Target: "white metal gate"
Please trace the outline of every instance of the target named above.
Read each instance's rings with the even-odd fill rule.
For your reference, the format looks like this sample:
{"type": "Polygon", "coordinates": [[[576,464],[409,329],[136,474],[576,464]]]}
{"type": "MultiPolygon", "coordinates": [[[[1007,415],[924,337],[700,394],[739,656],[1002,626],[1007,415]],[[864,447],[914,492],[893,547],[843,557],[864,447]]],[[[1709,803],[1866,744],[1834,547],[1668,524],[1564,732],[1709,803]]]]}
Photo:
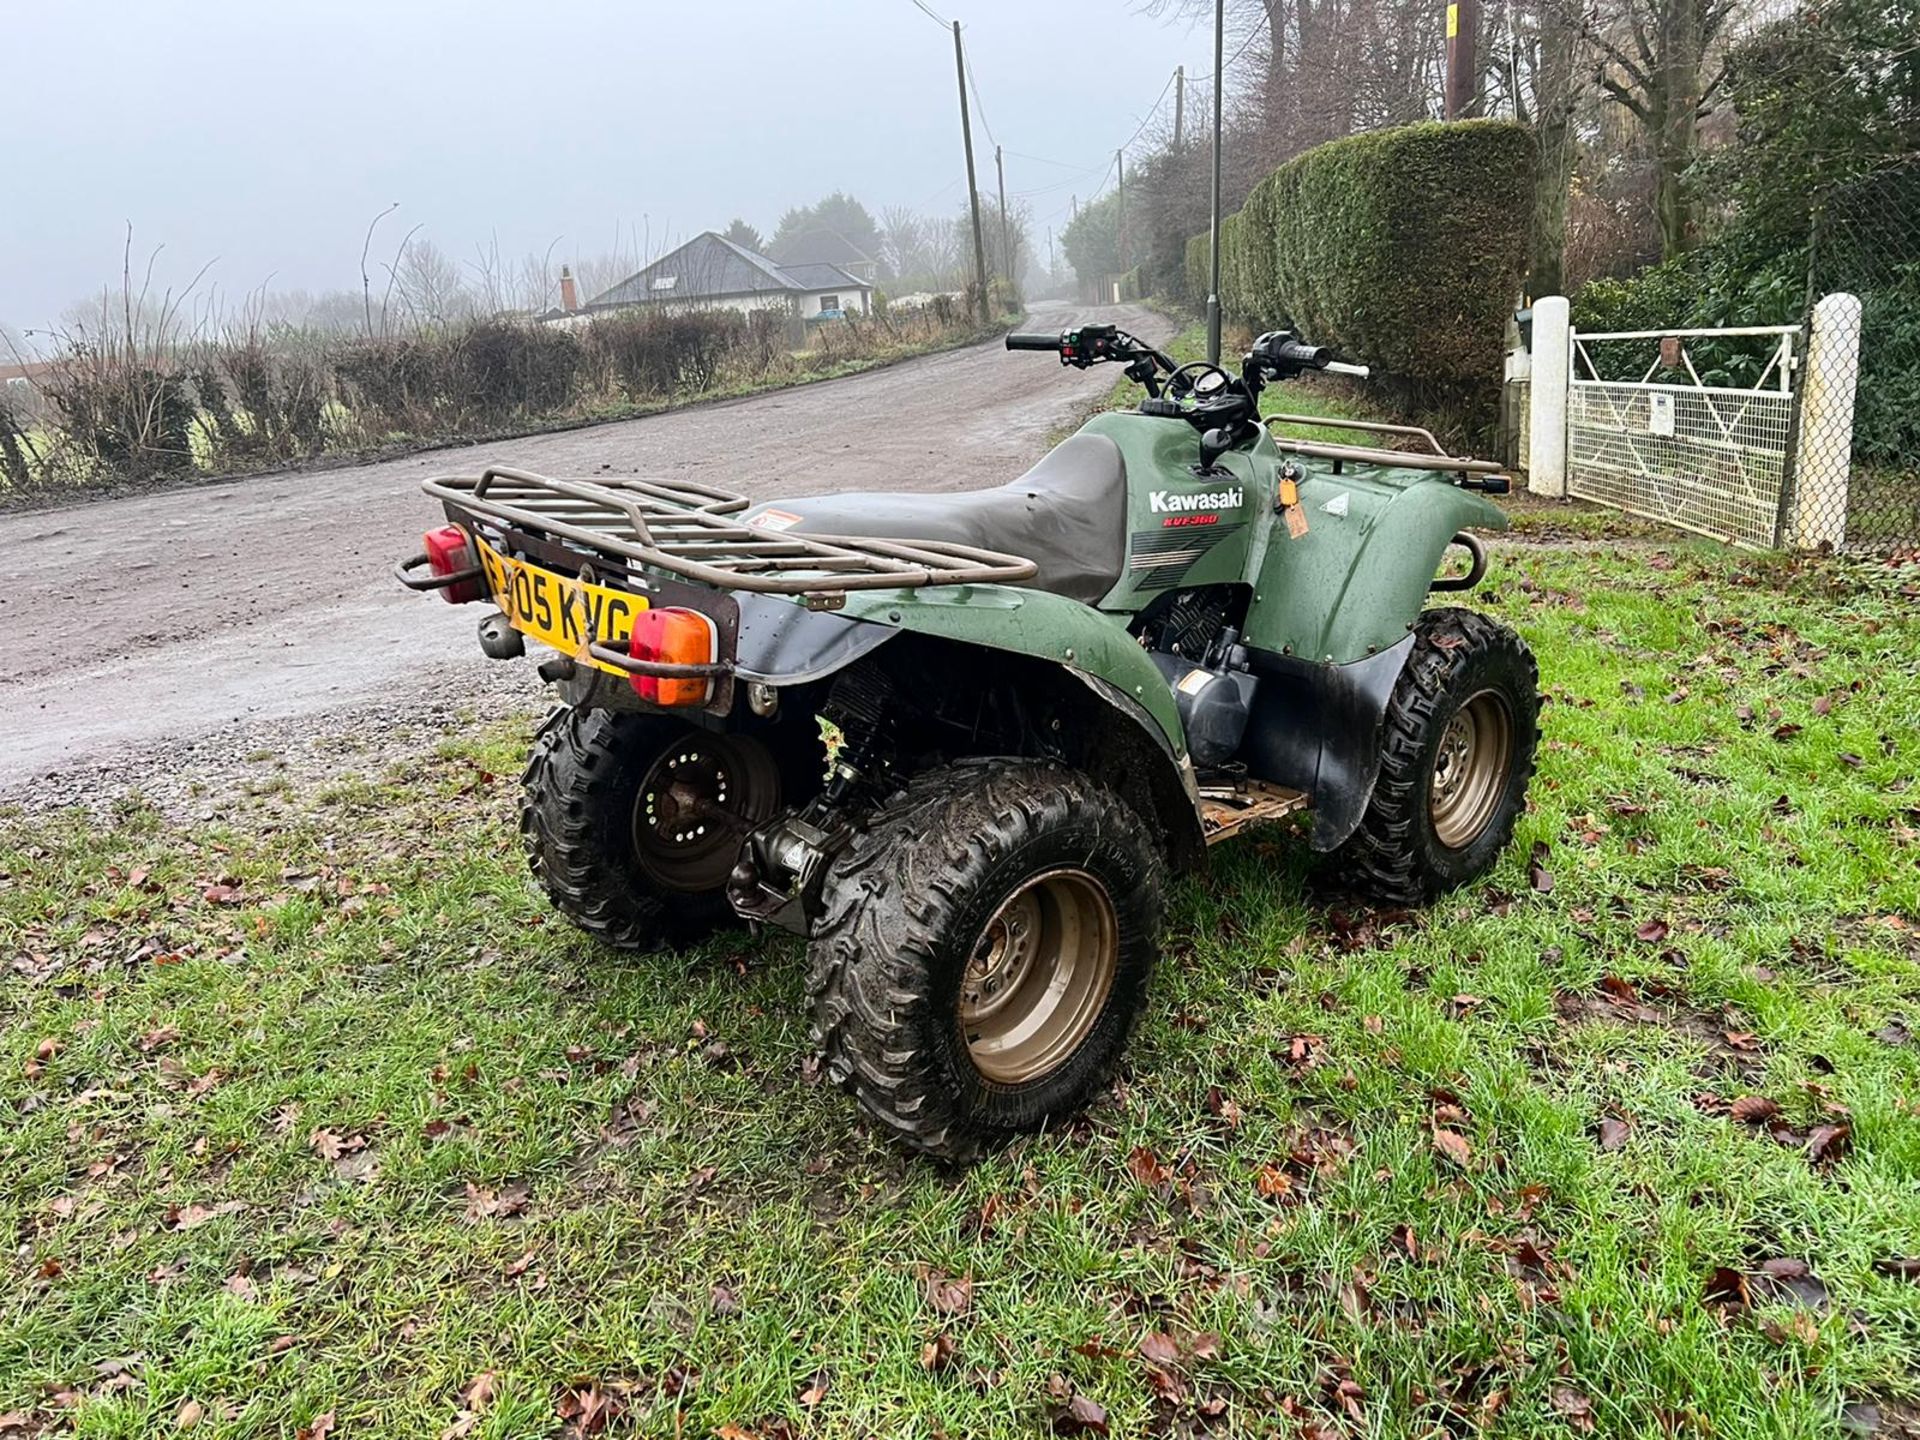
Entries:
{"type": "Polygon", "coordinates": [[[1572,495],[1745,546],[1770,549],[1781,542],[1793,446],[1796,394],[1793,379],[1798,325],[1664,331],[1573,332],[1567,406],[1566,484],[1572,495]],[[1772,337],[1771,356],[1755,386],[1745,388],[1705,385],[1688,351],[1691,341],[1739,337],[1772,337]],[[1588,346],[1606,342],[1653,346],[1654,354],[1638,381],[1603,380],[1588,346]],[[1692,383],[1658,383],[1651,378],[1661,371],[1684,370],[1692,383]]]}

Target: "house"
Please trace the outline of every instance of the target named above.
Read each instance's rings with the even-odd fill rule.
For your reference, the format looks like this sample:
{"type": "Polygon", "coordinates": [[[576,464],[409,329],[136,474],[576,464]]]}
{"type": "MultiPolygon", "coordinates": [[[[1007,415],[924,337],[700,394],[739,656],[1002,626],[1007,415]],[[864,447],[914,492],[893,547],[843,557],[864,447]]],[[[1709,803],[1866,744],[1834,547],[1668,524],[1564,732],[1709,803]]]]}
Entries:
{"type": "Polygon", "coordinates": [[[879,267],[876,261],[836,231],[822,228],[806,232],[775,248],[775,258],[783,267],[823,264],[835,266],[868,285],[875,284],[879,267]]]}
{"type": "Polygon", "coordinates": [[[834,263],[809,261],[781,264],[708,230],[585,303],[585,314],[645,305],[723,306],[745,312],[784,308],[804,319],[870,311],[872,284],[834,263]]]}

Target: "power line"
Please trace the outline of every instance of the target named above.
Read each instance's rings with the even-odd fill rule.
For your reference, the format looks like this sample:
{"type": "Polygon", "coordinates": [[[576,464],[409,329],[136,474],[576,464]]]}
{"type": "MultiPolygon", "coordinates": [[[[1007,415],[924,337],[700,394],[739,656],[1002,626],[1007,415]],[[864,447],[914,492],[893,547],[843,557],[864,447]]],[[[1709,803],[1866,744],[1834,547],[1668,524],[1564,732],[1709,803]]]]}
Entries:
{"type": "Polygon", "coordinates": [[[972,68],[970,54],[964,54],[964,66],[968,85],[971,90],[981,125],[990,143],[998,144],[986,115],[972,68]]]}
{"type": "Polygon", "coordinates": [[[1091,170],[1093,166],[1082,166],[1075,162],[1062,162],[1021,152],[1008,147],[1006,153],[1011,156],[1057,167],[1062,169],[1077,170],[1091,170]]]}
{"type": "Polygon", "coordinates": [[[912,0],[913,5],[944,30],[949,29],[949,22],[944,19],[922,0],[912,0]]]}
{"type": "Polygon", "coordinates": [[[1152,121],[1173,85],[1175,76],[1171,75],[1156,100],[1136,129],[1132,136],[1119,148],[1123,151],[1131,147],[1152,121]]]}
{"type": "Polygon", "coordinates": [[[1217,71],[1198,78],[1193,83],[1199,84],[1213,81],[1216,77],[1232,67],[1248,49],[1261,32],[1257,25],[1250,29],[1247,36],[1233,56],[1222,63],[1217,71]]]}

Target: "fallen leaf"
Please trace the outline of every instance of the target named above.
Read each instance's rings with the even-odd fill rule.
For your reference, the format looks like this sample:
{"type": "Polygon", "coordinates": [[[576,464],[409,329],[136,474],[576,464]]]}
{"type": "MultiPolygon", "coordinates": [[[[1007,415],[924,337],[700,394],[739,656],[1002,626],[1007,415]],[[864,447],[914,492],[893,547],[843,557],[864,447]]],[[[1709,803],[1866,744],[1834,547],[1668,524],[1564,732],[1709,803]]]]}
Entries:
{"type": "Polygon", "coordinates": [[[238,1200],[229,1200],[210,1207],[197,1204],[169,1208],[166,1218],[168,1228],[181,1231],[195,1228],[220,1216],[240,1212],[247,1208],[246,1203],[238,1200]]]}
{"type": "Polygon", "coordinates": [[[919,1361],[922,1368],[933,1373],[942,1372],[950,1366],[957,1352],[957,1344],[951,1335],[943,1331],[922,1346],[919,1361]]]}
{"type": "Polygon", "coordinates": [[[925,1279],[924,1291],[929,1305],[938,1313],[948,1316],[964,1315],[970,1307],[972,1287],[971,1277],[951,1278],[936,1272],[929,1272],[925,1279]]]}
{"type": "Polygon", "coordinates": [[[1280,1166],[1269,1163],[1261,1167],[1254,1178],[1256,1192],[1265,1198],[1276,1199],[1284,1198],[1292,1192],[1293,1184],[1291,1176],[1280,1166]]]}
{"type": "Polygon", "coordinates": [[[529,1187],[526,1181],[514,1181],[503,1187],[497,1192],[466,1182],[465,1189],[468,1202],[465,1217],[470,1223],[485,1218],[509,1218],[526,1210],[530,1196],[529,1187]]]}
{"type": "Polygon", "coordinates": [[[1580,1392],[1567,1385],[1556,1385],[1552,1391],[1551,1397],[1554,1410],[1566,1419],[1575,1429],[1584,1433],[1593,1431],[1594,1425],[1591,1401],[1580,1392]]]}
{"type": "Polygon", "coordinates": [[[1631,1133],[1630,1126],[1622,1119],[1610,1116],[1602,1118],[1599,1128],[1599,1145],[1602,1151],[1616,1151],[1624,1147],[1631,1133]]]}
{"type": "Polygon", "coordinates": [[[1763,1262],[1750,1281],[1750,1293],[1765,1301],[1779,1301],[1794,1304],[1808,1310],[1823,1312],[1828,1308],[1828,1290],[1804,1259],[1788,1257],[1776,1257],[1763,1262]]]}
{"type": "Polygon", "coordinates": [[[1141,1342],[1139,1349],[1141,1355],[1149,1364],[1167,1367],[1177,1364],[1180,1357],[1179,1347],[1172,1338],[1160,1330],[1149,1333],[1141,1342]]]}
{"type": "Polygon", "coordinates": [[[1469,1141],[1457,1132],[1442,1128],[1436,1128],[1433,1133],[1434,1148],[1456,1165],[1465,1168],[1470,1164],[1472,1150],[1469,1141]]]}
{"type": "Polygon", "coordinates": [[[205,1413],[204,1407],[196,1399],[188,1399],[178,1408],[175,1418],[176,1429],[192,1429],[200,1423],[205,1413]]]}
{"type": "Polygon", "coordinates": [[[1851,1134],[1851,1125],[1843,1122],[1816,1126],[1809,1134],[1807,1146],[1808,1160],[1815,1165],[1837,1160],[1849,1146],[1851,1134]]]}
{"type": "Polygon", "coordinates": [[[1872,1262],[1872,1267],[1877,1273],[1894,1278],[1914,1282],[1920,1282],[1920,1258],[1910,1257],[1886,1257],[1872,1262]]]}
{"type": "Polygon", "coordinates": [[[1728,1111],[1730,1118],[1739,1123],[1751,1125],[1762,1124],[1780,1114],[1781,1106],[1771,1098],[1754,1095],[1746,1095],[1735,1099],[1731,1104],[1728,1111]]]}
{"type": "Polygon", "coordinates": [[[1107,1413],[1102,1406],[1087,1397],[1076,1394],[1064,1404],[1055,1408],[1051,1417],[1051,1426],[1055,1435],[1070,1436],[1091,1433],[1105,1436],[1110,1433],[1107,1413]]]}
{"type": "Polygon", "coordinates": [[[1707,1280],[1703,1292],[1703,1304],[1744,1310],[1750,1307],[1750,1294],[1747,1278],[1742,1272],[1725,1266],[1715,1268],[1707,1280]]]}
{"type": "Polygon", "coordinates": [[[329,1410],[313,1418],[308,1425],[296,1428],[296,1440],[326,1440],[333,1430],[336,1422],[334,1412],[329,1410]]]}
{"type": "Polygon", "coordinates": [[[330,1162],[338,1161],[341,1157],[364,1149],[368,1143],[364,1135],[343,1136],[329,1129],[321,1128],[313,1130],[309,1137],[309,1145],[316,1155],[330,1162]]]}
{"type": "Polygon", "coordinates": [[[1138,1147],[1130,1153],[1128,1164],[1130,1172],[1142,1184],[1155,1187],[1171,1183],[1171,1173],[1149,1147],[1138,1147]]]}
{"type": "Polygon", "coordinates": [[[1646,943],[1660,943],[1667,939],[1670,933],[1670,926],[1667,921],[1660,919],[1652,919],[1644,922],[1638,926],[1635,932],[1636,938],[1646,943]]]}
{"type": "Polygon", "coordinates": [[[710,1289],[710,1312],[718,1317],[727,1317],[737,1314],[740,1307],[735,1293],[727,1286],[715,1284],[710,1289]]]}
{"type": "Polygon", "coordinates": [[[825,1372],[818,1372],[812,1377],[807,1386],[800,1391],[796,1399],[803,1408],[810,1409],[816,1408],[824,1399],[829,1390],[830,1378],[825,1372]]]}

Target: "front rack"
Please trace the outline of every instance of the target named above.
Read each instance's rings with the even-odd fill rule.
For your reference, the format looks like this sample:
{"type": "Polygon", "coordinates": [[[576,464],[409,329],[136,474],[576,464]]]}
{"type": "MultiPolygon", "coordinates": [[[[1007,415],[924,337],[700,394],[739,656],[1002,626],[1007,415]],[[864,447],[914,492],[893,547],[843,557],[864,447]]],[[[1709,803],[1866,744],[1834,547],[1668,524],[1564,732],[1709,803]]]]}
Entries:
{"type": "Polygon", "coordinates": [[[441,476],[422,481],[425,494],[465,512],[588,547],[597,552],[717,588],[789,595],[831,595],[857,590],[1017,582],[1033,579],[1038,569],[1032,560],[952,542],[825,535],[797,535],[738,517],[755,503],[746,496],[688,481],[627,479],[563,480],[496,465],[475,476],[441,476]]]}
{"type": "Polygon", "coordinates": [[[1466,474],[1492,475],[1505,473],[1505,467],[1495,462],[1448,454],[1431,431],[1422,427],[1328,417],[1278,413],[1263,418],[1268,427],[1278,423],[1297,426],[1333,428],[1424,440],[1426,452],[1393,450],[1315,441],[1277,435],[1271,436],[1276,447],[1286,453],[1360,463],[1466,474]]]}

